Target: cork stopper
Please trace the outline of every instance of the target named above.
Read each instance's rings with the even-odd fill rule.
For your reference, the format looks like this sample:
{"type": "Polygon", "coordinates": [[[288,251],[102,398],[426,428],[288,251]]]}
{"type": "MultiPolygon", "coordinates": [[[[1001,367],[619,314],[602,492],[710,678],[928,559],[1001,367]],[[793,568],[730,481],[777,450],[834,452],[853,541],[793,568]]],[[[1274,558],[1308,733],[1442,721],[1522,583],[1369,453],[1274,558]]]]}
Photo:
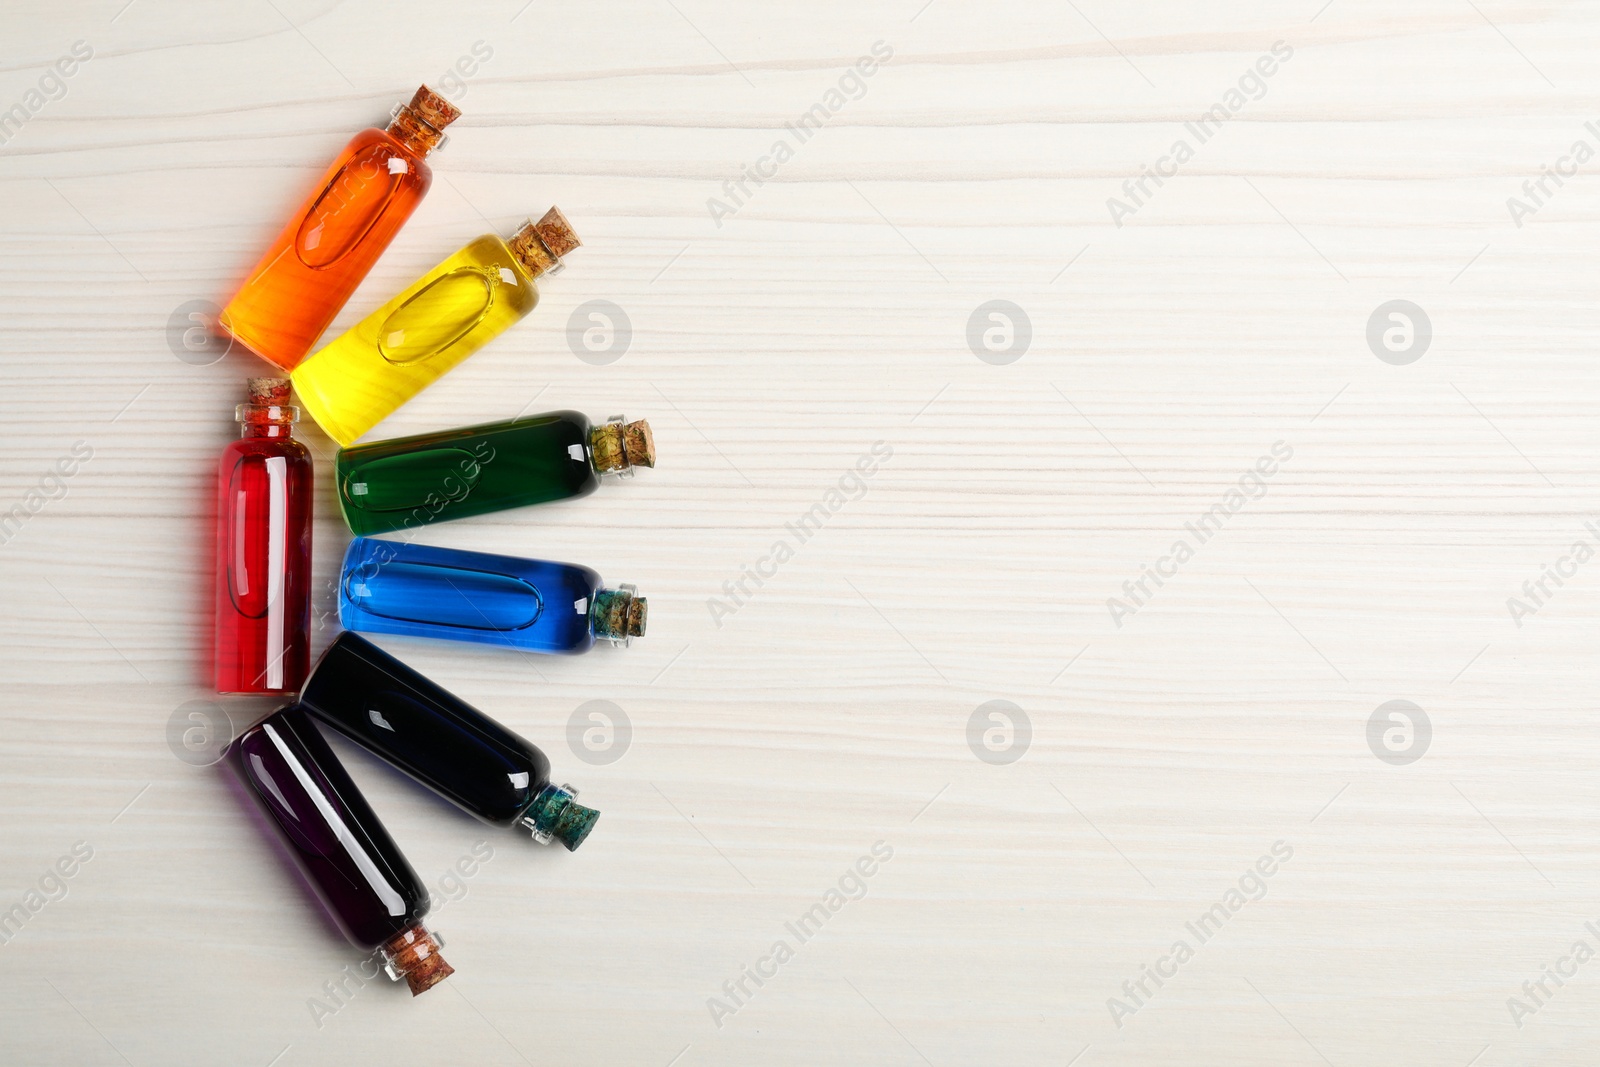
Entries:
{"type": "Polygon", "coordinates": [[[594,637],[628,645],[634,636],[644,636],[647,620],[647,599],[636,595],[636,586],[624,585],[619,589],[603,589],[595,592],[591,620],[594,637]]]}
{"type": "Polygon", "coordinates": [[[288,403],[290,399],[291,380],[287,378],[258,377],[247,379],[247,400],[235,407],[235,420],[242,425],[243,436],[284,436],[290,432],[287,428],[299,420],[299,408],[288,403]]]}
{"type": "Polygon", "coordinates": [[[248,402],[255,405],[268,406],[283,406],[289,401],[291,382],[289,378],[258,377],[247,379],[248,402]]]}
{"type": "Polygon", "coordinates": [[[397,106],[393,113],[388,132],[416,153],[425,156],[444,142],[444,129],[460,117],[460,110],[424,84],[417,90],[409,104],[397,106]]]}
{"type": "Polygon", "coordinates": [[[383,945],[381,951],[391,972],[405,978],[413,996],[419,995],[453,974],[455,970],[440,956],[440,945],[437,939],[419,923],[398,934],[383,945]]]}
{"type": "Polygon", "coordinates": [[[532,833],[535,840],[544,845],[558,839],[569,851],[575,851],[590,833],[600,814],[597,810],[576,803],[577,789],[567,784],[558,785],[546,784],[527,809],[521,821],[532,833]]]}
{"type": "Polygon", "coordinates": [[[508,241],[508,247],[534,278],[560,269],[562,258],[582,244],[567,219],[557,207],[552,206],[538,222],[527,221],[508,241]]]}
{"type": "Polygon", "coordinates": [[[462,111],[423,83],[417,90],[407,107],[437,131],[442,131],[460,117],[462,111]]]}
{"type": "Polygon", "coordinates": [[[598,474],[629,471],[635,465],[654,468],[655,452],[652,432],[646,420],[625,423],[621,416],[615,416],[605,424],[595,427],[591,434],[591,463],[598,474]]]}
{"type": "Polygon", "coordinates": [[[588,836],[600,814],[597,810],[574,802],[568,803],[559,816],[553,831],[554,837],[561,842],[568,851],[575,851],[588,836]]]}

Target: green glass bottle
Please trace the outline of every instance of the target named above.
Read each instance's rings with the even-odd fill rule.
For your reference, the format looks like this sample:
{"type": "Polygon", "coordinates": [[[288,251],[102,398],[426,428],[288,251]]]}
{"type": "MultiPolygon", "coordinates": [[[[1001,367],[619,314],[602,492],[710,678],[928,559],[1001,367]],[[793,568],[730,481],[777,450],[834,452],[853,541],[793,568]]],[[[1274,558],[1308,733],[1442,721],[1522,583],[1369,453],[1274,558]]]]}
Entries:
{"type": "Polygon", "coordinates": [[[627,422],[618,415],[597,426],[579,411],[556,412],[344,448],[337,455],[335,474],[339,505],[350,530],[359,535],[377,534],[518,507],[587,495],[597,488],[603,475],[632,476],[634,466],[654,467],[654,441],[647,421],[627,422]]]}

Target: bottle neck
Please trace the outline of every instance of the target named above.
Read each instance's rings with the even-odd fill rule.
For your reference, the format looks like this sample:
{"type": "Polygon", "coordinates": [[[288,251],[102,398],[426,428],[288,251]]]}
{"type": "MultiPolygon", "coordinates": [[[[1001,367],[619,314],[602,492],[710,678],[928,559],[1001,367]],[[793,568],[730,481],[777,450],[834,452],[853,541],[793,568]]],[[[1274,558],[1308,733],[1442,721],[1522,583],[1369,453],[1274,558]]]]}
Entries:
{"type": "Polygon", "coordinates": [[[379,952],[390,980],[405,979],[414,997],[451,975],[455,971],[439,954],[444,940],[419,922],[396,935],[380,947],[379,952]]]}
{"type": "Polygon", "coordinates": [[[562,257],[581,245],[569,222],[557,207],[552,207],[538,222],[528,221],[506,241],[507,246],[522,268],[534,279],[562,270],[562,257]]]}
{"type": "Polygon", "coordinates": [[[628,424],[623,416],[617,415],[591,430],[589,456],[592,467],[596,474],[632,475],[634,465],[653,467],[655,458],[653,436],[647,421],[642,419],[628,424]]]}
{"type": "Polygon", "coordinates": [[[409,103],[397,105],[391,114],[392,120],[386,132],[419,158],[424,158],[442,146],[445,140],[444,129],[461,116],[459,109],[424,84],[415,93],[409,103]]]}
{"type": "Polygon", "coordinates": [[[299,408],[288,405],[263,405],[247,403],[238,405],[236,409],[236,420],[240,426],[240,437],[245,438],[288,438],[292,436],[292,424],[299,419],[299,408]]]}
{"type": "Polygon", "coordinates": [[[634,636],[641,636],[645,633],[647,613],[647,599],[636,595],[636,586],[625,584],[618,589],[600,589],[593,595],[591,610],[591,629],[594,637],[628,646],[634,636]]]}
{"type": "Polygon", "coordinates": [[[431,126],[422,116],[406,105],[397,105],[392,115],[392,119],[385,131],[418,158],[425,158],[442,146],[446,139],[444,132],[431,126]]]}
{"type": "Polygon", "coordinates": [[[563,267],[559,256],[554,253],[529,222],[505,241],[517,264],[529,277],[535,280],[545,275],[558,273],[563,267]]]}
{"type": "Polygon", "coordinates": [[[577,789],[567,784],[558,785],[546,784],[520,818],[520,825],[530,831],[535,841],[541,844],[548,844],[553,840],[560,840],[569,851],[576,850],[592,829],[600,813],[576,802],[577,789]]]}

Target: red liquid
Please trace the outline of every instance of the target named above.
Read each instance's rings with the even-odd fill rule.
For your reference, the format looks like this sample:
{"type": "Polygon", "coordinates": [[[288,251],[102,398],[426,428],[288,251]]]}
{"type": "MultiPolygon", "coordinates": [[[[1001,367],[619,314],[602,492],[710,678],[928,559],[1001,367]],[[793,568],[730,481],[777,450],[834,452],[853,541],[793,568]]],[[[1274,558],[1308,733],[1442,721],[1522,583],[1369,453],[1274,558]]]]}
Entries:
{"type": "Polygon", "coordinates": [[[216,689],[223,693],[291,693],[299,690],[309,670],[310,613],[312,461],[305,446],[291,438],[288,424],[257,420],[260,416],[247,413],[243,437],[225,448],[218,469],[215,641],[216,689]]]}
{"type": "Polygon", "coordinates": [[[371,128],[356,134],[282,230],[220,316],[221,327],[251,350],[286,371],[299,365],[421,202],[431,183],[431,170],[422,156],[387,131],[371,128]]]}

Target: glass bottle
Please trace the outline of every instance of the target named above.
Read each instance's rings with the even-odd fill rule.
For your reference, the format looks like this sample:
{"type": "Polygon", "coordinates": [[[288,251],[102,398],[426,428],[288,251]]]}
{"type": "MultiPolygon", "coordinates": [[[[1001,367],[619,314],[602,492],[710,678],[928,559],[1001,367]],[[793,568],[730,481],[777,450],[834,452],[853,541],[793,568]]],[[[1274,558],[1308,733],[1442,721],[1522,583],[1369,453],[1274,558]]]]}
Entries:
{"type": "Polygon", "coordinates": [[[441,941],[421,923],[430,908],[429,893],[304,710],[291,704],[246,731],[232,746],[233,766],[280,836],[305,879],[347,938],[358,947],[380,951],[391,979],[404,978],[416,996],[454,972],[439,954],[441,941]]]}
{"type": "Polygon", "coordinates": [[[369,128],[357,134],[345,147],[269,247],[219,317],[221,328],[252,351],[288,372],[300,364],[427,193],[433,176],[425,158],[445,142],[444,128],[459,117],[460,111],[425,85],[419,88],[409,104],[396,106],[388,129],[369,128]]]}
{"type": "Polygon", "coordinates": [[[214,676],[217,691],[224,693],[278,693],[298,691],[309,667],[313,465],[308,449],[290,435],[299,410],[288,405],[290,381],[278,377],[248,380],[248,402],[237,406],[236,419],[241,425],[241,437],[224,448],[217,471],[217,548],[215,561],[214,676]]]}
{"type": "Polygon", "coordinates": [[[600,813],[575,802],[576,789],[550,782],[550,761],[537,747],[360,636],[346,631],[325,651],[300,698],[303,708],[484,822],[503,828],[521,826],[543,845],[557,838],[569,851],[577,849],[589,833],[600,813]]]}
{"type": "Polygon", "coordinates": [[[429,385],[529,313],[539,301],[535,278],[560,270],[562,257],[581,244],[562,213],[553,206],[538,223],[527,222],[509,241],[492,234],[479,237],[436,266],[393,299],[319,351],[292,373],[298,396],[321,427],[342,446],[350,444],[429,385]]]}
{"type": "Polygon", "coordinates": [[[381,533],[523,506],[584,496],[596,490],[603,475],[632,475],[636,466],[655,466],[653,437],[646,421],[627,422],[619,415],[596,427],[579,411],[557,412],[371,443],[341,450],[336,461],[335,485],[340,508],[350,529],[357,534],[381,533]]]}
{"type": "Polygon", "coordinates": [[[599,638],[626,645],[645,631],[647,602],[630,584],[614,589],[603,588],[599,573],[584,566],[358,537],[346,548],[339,585],[339,622],[348,630],[475,642],[541,653],[578,653],[590,650],[599,638]]]}

